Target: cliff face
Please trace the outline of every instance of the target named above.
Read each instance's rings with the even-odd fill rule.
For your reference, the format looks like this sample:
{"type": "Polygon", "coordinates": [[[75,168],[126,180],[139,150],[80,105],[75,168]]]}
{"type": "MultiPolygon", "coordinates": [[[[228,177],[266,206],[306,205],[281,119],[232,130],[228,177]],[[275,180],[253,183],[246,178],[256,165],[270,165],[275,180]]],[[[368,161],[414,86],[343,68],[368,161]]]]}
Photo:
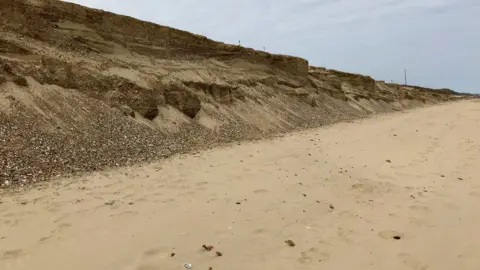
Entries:
{"type": "Polygon", "coordinates": [[[269,135],[301,128],[314,127],[343,120],[359,118],[372,113],[391,111],[454,99],[456,92],[390,84],[375,81],[370,77],[309,66],[306,60],[292,56],[277,55],[213,41],[205,37],[111,13],[53,0],[0,0],[0,141],[1,145],[0,183],[25,183],[46,179],[54,175],[95,170],[110,166],[123,165],[235,140],[262,138],[269,135]]]}

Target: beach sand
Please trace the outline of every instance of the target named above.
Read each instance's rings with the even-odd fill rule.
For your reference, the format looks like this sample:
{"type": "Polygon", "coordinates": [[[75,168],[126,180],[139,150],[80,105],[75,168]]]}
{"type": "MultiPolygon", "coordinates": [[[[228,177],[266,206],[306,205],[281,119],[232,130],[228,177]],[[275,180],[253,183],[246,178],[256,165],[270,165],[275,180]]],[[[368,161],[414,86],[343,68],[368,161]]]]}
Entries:
{"type": "Polygon", "coordinates": [[[188,155],[181,155],[154,163],[94,173],[77,179],[68,179],[42,184],[19,193],[4,192],[0,198],[0,270],[51,270],[58,269],[81,270],[141,270],[184,269],[184,264],[189,263],[193,269],[352,269],[479,270],[480,264],[480,101],[463,101],[437,106],[378,116],[350,123],[341,123],[318,129],[289,134],[278,139],[242,143],[188,155]],[[210,252],[201,245],[214,246],[210,252]]]}

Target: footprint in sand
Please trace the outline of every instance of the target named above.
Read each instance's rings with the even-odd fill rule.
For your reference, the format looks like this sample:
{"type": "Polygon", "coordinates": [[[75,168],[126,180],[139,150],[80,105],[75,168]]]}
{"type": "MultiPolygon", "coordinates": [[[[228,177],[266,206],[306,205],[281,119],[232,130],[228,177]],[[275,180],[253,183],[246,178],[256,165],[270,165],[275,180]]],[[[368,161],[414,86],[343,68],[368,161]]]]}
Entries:
{"type": "Polygon", "coordinates": [[[145,264],[141,265],[136,268],[138,270],[157,270],[159,269],[159,265],[152,263],[150,264],[145,264]]]}
{"type": "Polygon", "coordinates": [[[167,257],[168,253],[169,250],[167,248],[163,247],[155,247],[157,248],[153,248],[146,250],[143,254],[143,256],[146,258],[150,258],[154,256],[156,256],[163,253],[164,256],[161,257],[167,257]]]}
{"type": "Polygon", "coordinates": [[[162,264],[165,263],[164,259],[170,258],[172,253],[170,249],[165,247],[155,247],[144,251],[140,258],[138,266],[134,269],[139,270],[154,270],[163,269],[162,264]]]}
{"type": "Polygon", "coordinates": [[[398,255],[397,253],[397,258],[405,265],[411,269],[416,270],[425,270],[429,269],[429,266],[424,264],[411,255],[407,253],[399,253],[398,255]]]}
{"type": "Polygon", "coordinates": [[[340,239],[344,242],[347,243],[353,243],[353,239],[352,235],[354,234],[354,231],[349,229],[338,228],[337,230],[337,234],[340,239]]]}
{"type": "Polygon", "coordinates": [[[49,236],[43,237],[38,240],[39,243],[42,243],[48,240],[53,236],[51,235],[49,236]]]}
{"type": "Polygon", "coordinates": [[[410,209],[415,211],[419,211],[427,213],[431,211],[430,210],[429,207],[420,205],[413,205],[409,206],[410,209]]]}
{"type": "Polygon", "coordinates": [[[480,192],[476,191],[473,191],[469,193],[470,196],[475,197],[480,197],[480,192]]]}
{"type": "Polygon", "coordinates": [[[264,194],[270,192],[268,190],[264,189],[259,189],[252,192],[255,194],[264,194]]]}
{"type": "Polygon", "coordinates": [[[307,265],[311,264],[313,262],[324,262],[329,260],[330,258],[330,254],[326,252],[320,252],[318,248],[314,247],[300,253],[300,258],[297,260],[300,264],[307,265]]]}
{"type": "Polygon", "coordinates": [[[72,227],[72,224],[68,223],[63,223],[59,225],[58,225],[56,229],[54,229],[51,233],[52,235],[57,234],[61,234],[66,230],[71,227],[72,227]]]}
{"type": "Polygon", "coordinates": [[[208,183],[208,182],[199,182],[194,185],[198,187],[202,187],[209,184],[208,183]]]}
{"type": "Polygon", "coordinates": [[[3,252],[2,257],[0,258],[5,259],[11,259],[16,258],[23,255],[23,250],[19,249],[15,249],[17,250],[10,250],[3,252]]]}
{"type": "Polygon", "coordinates": [[[266,233],[267,235],[268,230],[263,228],[259,228],[261,229],[257,229],[253,231],[253,235],[257,236],[261,236],[260,237],[265,235],[266,233]]]}
{"type": "Polygon", "coordinates": [[[435,227],[427,222],[426,219],[415,217],[409,217],[409,221],[411,225],[412,224],[421,227],[435,227]]]}

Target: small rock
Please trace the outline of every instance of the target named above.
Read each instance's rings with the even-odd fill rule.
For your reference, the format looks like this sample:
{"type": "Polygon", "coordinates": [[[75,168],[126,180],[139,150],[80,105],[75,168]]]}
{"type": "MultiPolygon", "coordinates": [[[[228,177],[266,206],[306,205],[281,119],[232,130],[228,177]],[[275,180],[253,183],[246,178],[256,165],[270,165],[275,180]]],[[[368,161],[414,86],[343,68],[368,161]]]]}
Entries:
{"type": "Polygon", "coordinates": [[[210,251],[214,249],[214,246],[210,245],[209,246],[205,245],[202,245],[202,246],[206,251],[210,251]]]}
{"type": "Polygon", "coordinates": [[[174,253],[171,253],[170,256],[173,257],[177,254],[174,253]]]}
{"type": "Polygon", "coordinates": [[[294,247],[297,245],[291,240],[286,240],[285,243],[290,247],[294,247]]]}
{"type": "Polygon", "coordinates": [[[134,205],[134,202],[129,202],[129,205],[134,205]]]}
{"type": "Polygon", "coordinates": [[[335,209],[334,205],[331,204],[329,205],[330,209],[334,210],[335,209]]]}
{"type": "Polygon", "coordinates": [[[441,175],[442,178],[446,177],[444,176],[446,175],[441,175]]]}
{"type": "Polygon", "coordinates": [[[392,161],[390,160],[386,160],[387,163],[392,163],[392,161]]]}
{"type": "Polygon", "coordinates": [[[459,180],[463,181],[465,179],[458,177],[460,178],[456,178],[459,180]]]}
{"type": "Polygon", "coordinates": [[[401,240],[401,236],[393,236],[392,238],[396,240],[401,240]]]}
{"type": "Polygon", "coordinates": [[[241,205],[241,202],[236,202],[237,205],[241,205]]]}
{"type": "Polygon", "coordinates": [[[216,255],[220,257],[223,256],[223,253],[222,253],[218,251],[217,250],[216,255]]]}

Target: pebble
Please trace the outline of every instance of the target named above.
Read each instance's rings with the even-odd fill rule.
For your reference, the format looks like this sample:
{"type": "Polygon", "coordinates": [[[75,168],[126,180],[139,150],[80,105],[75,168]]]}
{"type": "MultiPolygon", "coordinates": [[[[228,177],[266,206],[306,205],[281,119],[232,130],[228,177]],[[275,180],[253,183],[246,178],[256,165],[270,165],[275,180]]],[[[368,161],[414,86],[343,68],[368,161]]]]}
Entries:
{"type": "Polygon", "coordinates": [[[291,240],[286,240],[285,243],[290,247],[294,247],[297,245],[291,240]]]}

